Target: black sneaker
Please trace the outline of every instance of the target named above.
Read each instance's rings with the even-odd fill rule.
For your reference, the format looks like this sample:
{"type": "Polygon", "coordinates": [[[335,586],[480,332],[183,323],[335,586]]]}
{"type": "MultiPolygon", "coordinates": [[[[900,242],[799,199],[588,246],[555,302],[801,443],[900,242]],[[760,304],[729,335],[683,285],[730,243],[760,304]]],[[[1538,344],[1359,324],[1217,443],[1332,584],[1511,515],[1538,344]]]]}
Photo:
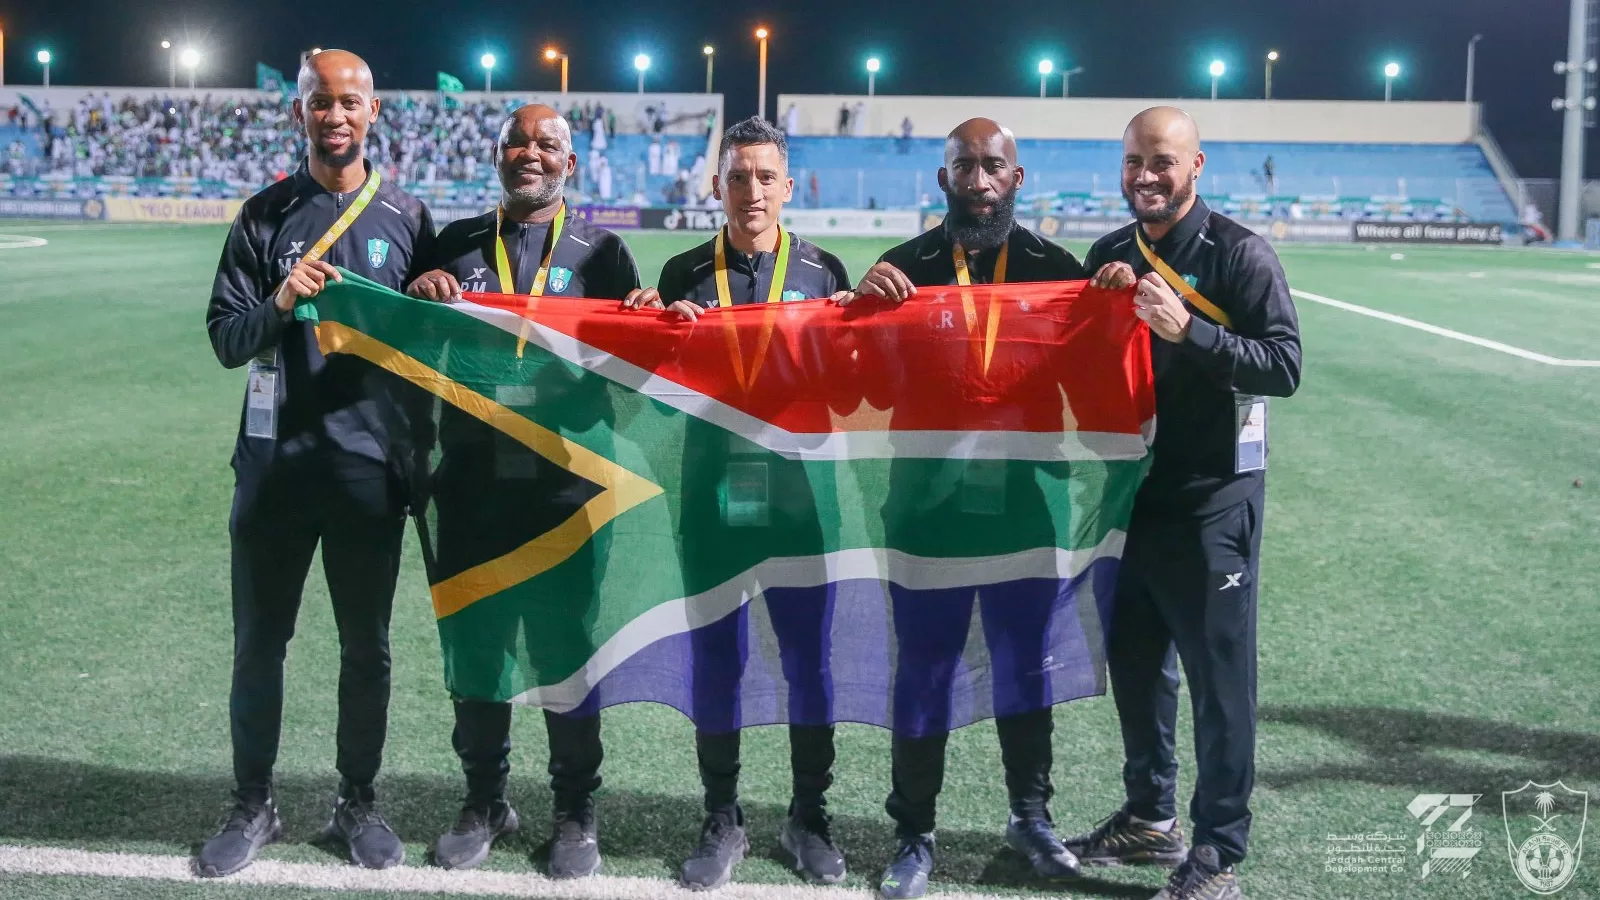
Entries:
{"type": "Polygon", "coordinates": [[[282,828],[273,799],[269,796],[264,798],[248,797],[235,792],[233,805],[225,816],[216,834],[205,841],[194,861],[195,872],[199,877],[213,878],[231,875],[247,867],[255,858],[261,847],[281,838],[282,828]]]}
{"type": "Polygon", "coordinates": [[[928,880],[934,865],[935,837],[932,833],[918,835],[900,836],[898,852],[885,871],[879,885],[879,894],[887,900],[904,900],[921,897],[927,892],[928,880]]]}
{"type": "Polygon", "coordinates": [[[390,826],[376,808],[374,796],[370,789],[354,792],[354,796],[341,796],[337,798],[331,820],[322,833],[324,838],[344,843],[348,849],[351,863],[369,869],[384,869],[400,865],[404,859],[404,847],[390,826]]]}
{"type": "Polygon", "coordinates": [[[598,845],[596,821],[592,804],[584,804],[574,811],[558,810],[554,815],[552,836],[549,846],[548,876],[554,879],[575,879],[591,876],[600,870],[601,860],[598,845]]]}
{"type": "Polygon", "coordinates": [[[1219,852],[1213,846],[1202,844],[1196,846],[1189,858],[1172,873],[1166,885],[1152,900],[1244,900],[1234,867],[1221,865],[1219,852]]]}
{"type": "Polygon", "coordinates": [[[1109,866],[1143,864],[1174,866],[1184,861],[1188,854],[1181,823],[1175,821],[1170,831],[1160,832],[1147,824],[1136,822],[1126,809],[1120,809],[1087,833],[1068,838],[1064,845],[1085,865],[1109,866]]]}
{"type": "Polygon", "coordinates": [[[803,812],[789,815],[780,832],[780,845],[794,857],[796,871],[808,881],[828,885],[841,883],[847,874],[844,855],[831,838],[830,820],[823,812],[803,812]]]}
{"type": "Polygon", "coordinates": [[[683,886],[691,890],[710,890],[720,887],[728,882],[735,866],[744,859],[750,849],[744,828],[742,812],[736,808],[730,811],[720,811],[709,814],[704,821],[698,845],[692,854],[682,865],[680,875],[683,886]]]}
{"type": "Polygon", "coordinates": [[[1006,841],[1011,848],[1028,859],[1036,875],[1049,880],[1076,876],[1079,872],[1080,864],[1078,858],[1062,844],[1055,834],[1051,823],[1048,819],[1035,817],[1021,818],[1012,817],[1006,829],[1006,841]]]}
{"type": "Polygon", "coordinates": [[[467,869],[477,866],[486,859],[495,840],[502,836],[514,833],[519,829],[519,819],[514,809],[501,798],[486,805],[470,804],[464,805],[454,826],[437,840],[433,852],[434,863],[446,869],[467,869]]]}

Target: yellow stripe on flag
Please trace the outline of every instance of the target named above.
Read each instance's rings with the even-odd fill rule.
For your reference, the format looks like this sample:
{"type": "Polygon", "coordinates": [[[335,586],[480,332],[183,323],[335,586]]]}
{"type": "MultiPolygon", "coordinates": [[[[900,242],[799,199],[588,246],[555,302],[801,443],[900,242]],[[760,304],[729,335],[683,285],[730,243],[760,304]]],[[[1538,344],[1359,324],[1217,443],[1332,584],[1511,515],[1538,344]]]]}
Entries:
{"type": "Polygon", "coordinates": [[[436,616],[441,619],[458,612],[479,601],[548,571],[575,554],[606,524],[631,509],[663,493],[662,487],[577,443],[567,439],[446,376],[414,358],[348,326],[333,322],[323,322],[317,334],[323,354],[339,352],[363,358],[426,390],[517,441],[547,460],[601,487],[602,491],[558,526],[506,554],[468,569],[431,587],[436,616]]]}

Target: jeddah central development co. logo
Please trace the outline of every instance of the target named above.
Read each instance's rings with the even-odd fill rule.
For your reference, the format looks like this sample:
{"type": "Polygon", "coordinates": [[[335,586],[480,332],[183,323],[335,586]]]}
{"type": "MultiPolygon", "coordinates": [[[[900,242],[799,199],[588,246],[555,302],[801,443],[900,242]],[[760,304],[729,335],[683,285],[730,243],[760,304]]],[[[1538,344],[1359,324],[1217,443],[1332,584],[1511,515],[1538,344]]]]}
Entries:
{"type": "Polygon", "coordinates": [[[1582,840],[1587,818],[1587,792],[1572,790],[1559,781],[1551,784],[1538,784],[1531,781],[1515,791],[1502,792],[1502,802],[1511,863],[1516,875],[1529,890],[1539,894],[1554,894],[1571,881],[1581,860],[1582,840]]]}

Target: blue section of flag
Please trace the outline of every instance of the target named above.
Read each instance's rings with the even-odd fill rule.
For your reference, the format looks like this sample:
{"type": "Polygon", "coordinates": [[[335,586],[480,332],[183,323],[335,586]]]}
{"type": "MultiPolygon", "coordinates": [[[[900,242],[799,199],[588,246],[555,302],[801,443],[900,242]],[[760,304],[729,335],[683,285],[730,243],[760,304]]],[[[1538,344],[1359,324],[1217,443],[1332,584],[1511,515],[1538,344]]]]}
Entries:
{"type": "Polygon", "coordinates": [[[899,735],[913,737],[944,733],[984,719],[1036,709],[1106,692],[1103,625],[1110,621],[1118,558],[1101,557],[1073,579],[1034,579],[964,588],[912,592],[880,581],[850,580],[809,588],[773,589],[714,622],[657,641],[632,655],[598,682],[574,715],[592,714],[609,705],[643,701],[670,705],[691,718],[699,731],[714,733],[767,724],[822,725],[852,721],[891,728],[899,735]]]}

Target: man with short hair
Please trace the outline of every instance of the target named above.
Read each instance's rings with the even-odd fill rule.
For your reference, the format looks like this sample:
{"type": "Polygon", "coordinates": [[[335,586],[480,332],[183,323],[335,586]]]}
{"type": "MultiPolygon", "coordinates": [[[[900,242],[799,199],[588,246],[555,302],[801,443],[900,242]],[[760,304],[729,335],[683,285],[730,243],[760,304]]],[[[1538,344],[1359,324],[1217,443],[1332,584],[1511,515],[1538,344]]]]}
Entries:
{"type": "MultiPolygon", "coordinates": [[[[1005,603],[1005,613],[992,618],[1006,633],[989,636],[991,616],[984,615],[986,638],[1016,644],[1016,665],[1040,669],[1044,650],[1033,656],[1059,587],[1037,579],[995,586],[991,596],[977,597],[975,591],[919,591],[891,585],[898,648],[893,749],[893,789],[886,806],[897,827],[899,849],[879,885],[887,898],[919,897],[925,892],[934,861],[936,802],[943,780],[949,715],[949,682],[966,637],[966,629],[930,628],[930,621],[970,622],[973,604],[1005,603]]],[[[917,286],[1076,280],[1087,274],[1070,252],[1015,222],[1013,207],[1025,176],[1011,131],[988,119],[972,119],[950,132],[937,181],[947,196],[949,210],[942,224],[886,252],[863,278],[855,293],[901,302],[917,294],[917,286]]],[[[1053,790],[1050,780],[1053,716],[1044,696],[1028,698],[1034,710],[996,716],[1011,812],[1006,831],[1008,845],[1026,857],[1038,875],[1054,879],[1076,874],[1079,863],[1055,836],[1048,806],[1053,790]]],[[[945,473],[916,471],[916,461],[896,461],[884,527],[901,531],[903,541],[925,540],[925,529],[983,528],[988,516],[1043,501],[1032,481],[973,461],[963,473],[961,490],[923,516],[908,511],[917,505],[932,506],[928,485],[945,473]],[[986,508],[968,508],[964,497],[990,497],[986,508]]],[[[1048,516],[1022,516],[1013,518],[1047,520],[1048,516]]],[[[1039,535],[1047,545],[1054,535],[1039,535]]]]}
{"type": "MultiPolygon", "coordinates": [[[[622,300],[639,287],[636,262],[621,238],[571,213],[564,202],[564,188],[576,165],[569,124],[555,109],[537,104],[520,107],[503,121],[496,146],[502,200],[495,210],[450,224],[441,233],[430,266],[407,290],[411,295],[442,302],[457,299],[463,291],[622,300]]],[[[447,406],[440,420],[439,439],[442,453],[434,473],[437,521],[436,556],[447,569],[460,568],[455,557],[468,558],[513,517],[544,516],[575,503],[565,484],[549,476],[540,464],[525,472],[500,457],[498,433],[487,424],[447,406]]],[[[437,839],[433,860],[447,869],[471,868],[485,860],[495,839],[518,830],[519,820],[507,797],[512,704],[456,699],[453,742],[467,780],[467,795],[454,828],[437,839]]],[[[579,878],[595,873],[600,865],[593,795],[599,787],[603,753],[598,712],[582,707],[571,714],[544,713],[550,748],[549,770],[555,803],[548,869],[552,878],[579,878]]],[[[566,597],[551,597],[552,609],[531,627],[573,629],[576,643],[589,641],[584,621],[594,593],[575,583],[566,597]]],[[[559,383],[554,369],[540,375],[542,391],[582,389],[580,385],[559,383]]],[[[525,652],[514,633],[506,636],[508,655],[525,652]]]]}
{"type": "Polygon", "coordinates": [[[1158,863],[1178,866],[1157,900],[1240,900],[1235,867],[1246,855],[1254,771],[1257,593],[1267,457],[1267,398],[1292,396],[1300,381],[1301,353],[1296,314],[1283,271],[1268,241],[1207,207],[1195,191],[1206,160],[1193,119],[1179,108],[1155,107],[1137,115],[1123,137],[1122,190],[1136,222],[1100,238],[1087,255],[1098,286],[1136,287],[1136,312],[1151,328],[1157,416],[1152,467],[1136,498],[1123,555],[1106,654],[1123,737],[1126,803],[1092,831],[1067,842],[1086,864],[1158,863]],[[1191,811],[1195,829],[1193,849],[1186,847],[1176,811],[1178,673],[1173,650],[1185,669],[1193,707],[1197,769],[1191,811]]]}
{"type": "Polygon", "coordinates": [[[373,784],[381,763],[390,690],[389,626],[412,471],[405,426],[391,427],[400,413],[383,400],[388,373],[350,355],[323,358],[311,323],[294,320],[294,307],[341,277],[335,265],[397,290],[406,284],[433,240],[432,218],[420,202],[386,182],[364,158],[363,142],[380,106],[367,64],[351,53],[331,49],[312,56],[300,71],[292,115],[306,131],[310,153],[298,172],[246,200],[230,231],[214,283],[206,324],[218,358],[229,369],[250,364],[243,415],[232,463],[237,479],[231,520],[234,657],[230,711],[235,779],[234,802],[219,831],[204,843],[194,863],[199,875],[212,878],[240,871],[281,832],[272,781],[281,730],[284,658],[296,621],[307,574],[319,542],[341,646],[336,746],[340,785],[327,835],[346,844],[353,862],[372,869],[400,864],[404,848],[377,809],[373,784]]]}
{"type": "MultiPolygon", "coordinates": [[[[851,282],[838,258],[789,232],[779,224],[783,205],[793,197],[785,135],[765,120],[753,117],[727,129],[712,190],[727,215],[727,225],[713,240],[670,259],[662,269],[658,289],[647,289],[625,305],[667,308],[694,322],[705,309],[816,298],[843,299],[851,282]]],[[[824,551],[824,526],[804,463],[797,461],[742,460],[723,430],[691,420],[684,439],[683,520],[703,524],[683,534],[685,565],[697,569],[695,560],[726,553],[729,546],[762,545],[787,558],[820,558],[824,551]],[[735,512],[726,501],[735,466],[760,490],[735,512]]],[[[833,596],[825,573],[819,573],[820,588],[759,588],[777,639],[784,679],[788,684],[793,794],[779,841],[806,880],[833,885],[845,877],[845,858],[832,839],[825,801],[834,753],[825,650],[833,596]]],[[[748,850],[744,814],[738,802],[740,735],[736,703],[743,662],[737,617],[729,617],[727,626],[696,630],[694,708],[697,752],[707,814],[697,848],[681,869],[681,880],[693,890],[724,885],[748,850]]],[[[809,361],[792,359],[787,347],[774,346],[761,369],[802,373],[809,361]]]]}

